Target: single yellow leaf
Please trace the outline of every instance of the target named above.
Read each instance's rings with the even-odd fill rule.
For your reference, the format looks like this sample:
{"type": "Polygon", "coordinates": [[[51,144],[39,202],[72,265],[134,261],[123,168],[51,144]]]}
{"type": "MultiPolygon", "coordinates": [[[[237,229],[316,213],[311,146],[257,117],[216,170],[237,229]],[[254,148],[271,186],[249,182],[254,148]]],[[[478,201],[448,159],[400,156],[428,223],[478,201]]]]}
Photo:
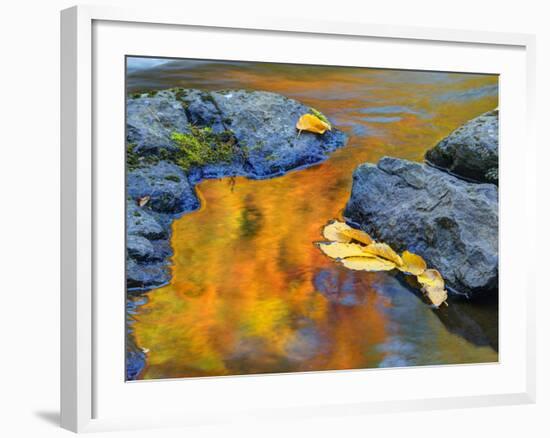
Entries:
{"type": "Polygon", "coordinates": [[[444,289],[444,281],[441,275],[437,270],[433,269],[426,269],[423,273],[417,276],[417,279],[419,283],[426,287],[433,287],[439,289],[444,289]]]}
{"type": "Polygon", "coordinates": [[[350,228],[350,229],[342,231],[342,235],[343,234],[351,239],[359,242],[363,244],[368,245],[375,242],[374,241],[366,232],[365,232],[361,230],[350,228]]]}
{"type": "Polygon", "coordinates": [[[364,248],[364,251],[368,254],[370,254],[375,257],[382,258],[390,261],[397,267],[403,266],[403,261],[399,255],[388,245],[384,243],[371,243],[364,248]]]}
{"type": "Polygon", "coordinates": [[[335,242],[340,242],[347,243],[351,241],[351,238],[345,233],[351,229],[351,227],[344,223],[339,221],[332,221],[324,227],[323,231],[323,235],[327,240],[335,242]]]}
{"type": "Polygon", "coordinates": [[[331,125],[328,119],[319,111],[313,108],[310,108],[310,112],[328,125],[328,130],[331,130],[331,125]]]}
{"type": "Polygon", "coordinates": [[[363,250],[365,248],[359,244],[351,243],[333,242],[331,243],[319,243],[318,245],[321,251],[331,258],[336,259],[341,259],[349,257],[362,256],[366,256],[363,250]]]}
{"type": "Polygon", "coordinates": [[[443,287],[431,286],[427,285],[423,287],[423,291],[431,302],[432,302],[434,306],[438,307],[447,300],[448,296],[446,291],[443,287]]]}
{"type": "Polygon", "coordinates": [[[324,134],[328,130],[330,130],[330,126],[325,122],[320,119],[316,116],[308,113],[301,116],[297,122],[296,127],[299,131],[303,131],[303,130],[319,134],[324,134]]]}
{"type": "Polygon", "coordinates": [[[419,275],[423,273],[427,268],[426,263],[423,258],[415,254],[405,250],[402,254],[403,266],[398,267],[401,271],[409,273],[413,275],[419,275]]]}
{"type": "Polygon", "coordinates": [[[323,236],[330,241],[347,243],[354,240],[363,244],[367,245],[374,242],[372,238],[365,232],[351,227],[343,222],[337,221],[332,221],[323,228],[323,236]]]}
{"type": "Polygon", "coordinates": [[[359,257],[355,256],[342,259],[341,262],[346,268],[354,270],[369,271],[388,271],[394,269],[396,266],[391,261],[375,257],[365,257],[363,256],[359,257]]]}

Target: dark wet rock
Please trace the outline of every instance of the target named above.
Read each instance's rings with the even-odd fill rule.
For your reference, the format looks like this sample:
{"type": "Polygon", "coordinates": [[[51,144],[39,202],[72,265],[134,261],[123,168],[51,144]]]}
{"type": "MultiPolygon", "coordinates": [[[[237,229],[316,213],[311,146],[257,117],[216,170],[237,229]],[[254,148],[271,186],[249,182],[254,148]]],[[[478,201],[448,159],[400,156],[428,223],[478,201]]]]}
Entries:
{"type": "Polygon", "coordinates": [[[129,291],[142,291],[161,286],[166,284],[170,279],[170,274],[165,262],[164,261],[154,262],[139,262],[132,258],[127,258],[126,273],[127,287],[129,291]]]}
{"type": "Polygon", "coordinates": [[[153,96],[143,95],[128,99],[127,122],[127,142],[134,145],[133,151],[140,155],[153,155],[163,158],[168,158],[178,150],[171,136],[173,132],[188,133],[190,124],[200,127],[209,127],[215,133],[227,133],[234,136],[242,153],[231,163],[213,163],[198,169],[192,169],[191,173],[200,172],[200,179],[237,175],[253,178],[264,178],[279,175],[289,170],[320,162],[326,159],[329,153],[344,145],[346,141],[346,135],[336,128],[321,135],[305,132],[298,135],[295,125],[301,115],[310,112],[310,108],[297,101],[275,93],[260,91],[230,90],[221,92],[213,92],[191,89],[172,89],[160,91],[153,96]]]}
{"type": "Polygon", "coordinates": [[[160,91],[153,96],[145,95],[127,99],[127,142],[136,145],[135,151],[140,154],[154,154],[163,149],[170,150],[176,150],[175,144],[171,139],[172,132],[188,132],[188,121],[184,106],[176,97],[174,91],[160,91]]]}
{"type": "Polygon", "coordinates": [[[294,100],[275,93],[259,91],[231,90],[222,92],[213,92],[211,95],[222,116],[222,120],[233,133],[241,146],[247,148],[248,164],[251,168],[247,176],[260,178],[280,174],[292,169],[322,161],[327,158],[327,155],[345,143],[345,134],[338,130],[328,131],[322,135],[306,132],[302,132],[299,136],[295,126],[301,115],[309,112],[310,108],[294,100]]]}
{"type": "Polygon", "coordinates": [[[145,368],[146,362],[146,357],[145,353],[139,350],[134,351],[127,351],[126,356],[126,380],[136,380],[141,372],[145,368]]]}
{"type": "Polygon", "coordinates": [[[138,261],[151,261],[159,259],[159,254],[155,253],[155,248],[151,242],[147,238],[140,236],[132,235],[128,235],[126,242],[126,248],[128,256],[138,261]]]}
{"type": "Polygon", "coordinates": [[[139,207],[134,199],[130,198],[127,202],[126,210],[127,222],[127,235],[132,236],[132,235],[145,237],[150,240],[154,240],[163,239],[168,237],[168,232],[161,224],[156,217],[155,213],[148,209],[139,207]]]}
{"type": "Polygon", "coordinates": [[[186,175],[181,168],[174,164],[167,161],[161,161],[156,164],[136,169],[127,174],[127,192],[129,196],[135,200],[148,196],[151,198],[146,205],[156,212],[176,214],[193,210],[199,206],[199,202],[191,185],[190,185],[186,175]]]}
{"type": "Polygon", "coordinates": [[[482,182],[498,184],[498,146],[499,124],[498,109],[484,114],[464,124],[426,153],[426,160],[435,166],[467,179],[482,182]]]}
{"type": "Polygon", "coordinates": [[[183,89],[176,93],[177,98],[182,101],[186,109],[189,121],[194,125],[201,127],[211,127],[214,133],[221,133],[227,129],[222,119],[222,116],[219,109],[216,105],[210,93],[206,91],[193,89],[183,89]]]}
{"type": "Polygon", "coordinates": [[[424,257],[430,267],[438,269],[446,280],[449,291],[470,297],[481,297],[490,295],[496,291],[498,286],[498,194],[496,185],[471,183],[428,166],[399,159],[385,157],[376,165],[366,163],[358,167],[354,173],[351,196],[344,213],[347,219],[356,224],[379,240],[388,244],[398,251],[408,250],[424,257]]]}
{"type": "Polygon", "coordinates": [[[142,372],[146,365],[147,356],[144,350],[137,346],[134,334],[134,321],[133,317],[136,313],[137,308],[145,304],[147,301],[146,296],[138,294],[138,295],[127,296],[126,305],[127,319],[126,334],[126,380],[136,380],[142,372]]]}

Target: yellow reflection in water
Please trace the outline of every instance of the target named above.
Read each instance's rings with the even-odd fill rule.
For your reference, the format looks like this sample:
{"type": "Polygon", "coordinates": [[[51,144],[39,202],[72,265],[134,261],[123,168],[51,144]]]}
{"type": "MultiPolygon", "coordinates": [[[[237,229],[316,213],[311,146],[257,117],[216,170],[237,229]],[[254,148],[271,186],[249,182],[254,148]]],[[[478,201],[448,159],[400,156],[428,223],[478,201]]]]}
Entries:
{"type": "Polygon", "coordinates": [[[441,322],[429,308],[392,277],[382,273],[357,273],[344,270],[322,255],[312,243],[321,239],[320,230],[329,219],[340,217],[350,193],[352,172],[359,163],[376,161],[386,155],[421,161],[426,150],[462,123],[498,105],[496,95],[485,92],[497,84],[496,76],[431,74],[425,73],[355,69],[319,69],[312,79],[310,67],[250,65],[226,69],[210,65],[181,73],[189,80],[207,77],[200,85],[205,88],[225,88],[219,73],[235,87],[269,90],[293,97],[324,112],[349,134],[349,145],[337,151],[324,163],[274,179],[258,181],[241,178],[203,181],[197,188],[202,204],[199,210],[174,221],[172,243],[174,251],[171,284],[148,293],[149,300],[137,313],[134,326],[137,345],[149,349],[147,366],[141,379],[255,373],[362,368],[383,366],[496,361],[497,353],[489,346],[478,346],[441,322]]]}

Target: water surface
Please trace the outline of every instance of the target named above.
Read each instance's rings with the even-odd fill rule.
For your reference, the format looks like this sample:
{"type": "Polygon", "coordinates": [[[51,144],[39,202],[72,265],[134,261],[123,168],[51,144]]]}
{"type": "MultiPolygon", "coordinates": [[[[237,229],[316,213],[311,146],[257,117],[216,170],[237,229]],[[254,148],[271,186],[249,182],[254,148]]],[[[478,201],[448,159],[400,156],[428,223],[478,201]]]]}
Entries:
{"type": "Polygon", "coordinates": [[[333,153],[326,162],[273,179],[257,181],[239,177],[204,181],[197,188],[202,208],[173,222],[172,280],[169,285],[149,292],[144,304],[134,310],[132,316],[136,344],[147,351],[147,366],[139,378],[144,379],[422,365],[489,362],[498,361],[498,312],[496,304],[476,304],[451,302],[449,307],[435,311],[425,304],[401,278],[390,273],[372,273],[349,271],[324,256],[312,243],[321,239],[322,226],[330,219],[340,218],[349,197],[353,171],[359,163],[376,161],[386,155],[422,162],[425,151],[469,119],[497,107],[497,76],[266,64],[190,62],[180,61],[161,64],[128,75],[128,92],[181,86],[213,90],[233,88],[274,91],[297,99],[322,111],[350,136],[347,146],[333,153]]]}

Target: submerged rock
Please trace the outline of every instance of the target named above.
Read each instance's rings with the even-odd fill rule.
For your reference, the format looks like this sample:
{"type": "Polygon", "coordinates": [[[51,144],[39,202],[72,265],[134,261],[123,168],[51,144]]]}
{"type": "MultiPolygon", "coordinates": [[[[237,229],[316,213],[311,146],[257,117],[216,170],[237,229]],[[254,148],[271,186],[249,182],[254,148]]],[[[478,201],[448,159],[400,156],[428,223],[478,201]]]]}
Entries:
{"type": "Polygon", "coordinates": [[[422,256],[430,266],[439,270],[446,281],[449,291],[470,297],[481,297],[490,295],[498,289],[498,194],[496,185],[471,183],[428,166],[400,159],[385,157],[376,165],[366,163],[355,169],[351,196],[344,213],[347,219],[355,223],[378,240],[386,243],[398,251],[408,250],[422,256]]]}
{"type": "Polygon", "coordinates": [[[480,182],[486,182],[498,184],[498,140],[499,130],[498,109],[486,113],[468,122],[457,129],[426,153],[426,160],[437,167],[464,178],[480,182]]]}

